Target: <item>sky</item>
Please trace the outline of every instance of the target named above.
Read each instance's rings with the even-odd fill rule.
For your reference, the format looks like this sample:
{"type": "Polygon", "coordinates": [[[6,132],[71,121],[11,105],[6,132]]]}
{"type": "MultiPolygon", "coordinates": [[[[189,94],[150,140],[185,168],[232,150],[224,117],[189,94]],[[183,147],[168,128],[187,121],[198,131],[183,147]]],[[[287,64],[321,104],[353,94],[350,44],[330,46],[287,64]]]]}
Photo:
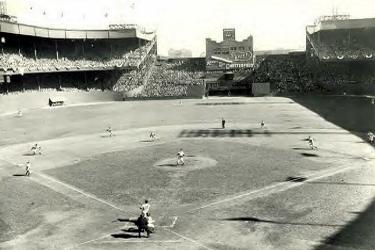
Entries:
{"type": "Polygon", "coordinates": [[[255,50],[293,49],[298,50],[305,50],[305,26],[313,24],[315,19],[322,15],[332,15],[334,8],[340,14],[350,14],[352,18],[362,18],[375,17],[375,0],[369,0],[6,0],[8,13],[18,17],[18,22],[36,25],[63,28],[104,29],[110,24],[136,23],[144,26],[148,29],[157,31],[158,39],[158,53],[166,56],[170,48],[177,49],[185,48],[191,50],[194,56],[200,56],[205,50],[205,38],[209,37],[218,41],[222,41],[222,28],[236,28],[236,40],[242,40],[253,34],[255,50]]]}

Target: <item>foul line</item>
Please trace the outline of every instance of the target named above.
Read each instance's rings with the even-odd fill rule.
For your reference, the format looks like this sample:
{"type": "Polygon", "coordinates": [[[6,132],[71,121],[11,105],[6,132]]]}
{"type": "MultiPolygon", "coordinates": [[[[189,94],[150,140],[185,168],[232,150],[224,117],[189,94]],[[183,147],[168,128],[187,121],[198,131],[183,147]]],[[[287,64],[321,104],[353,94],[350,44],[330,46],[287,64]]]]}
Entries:
{"type": "Polygon", "coordinates": [[[215,250],[211,248],[210,248],[203,244],[195,240],[182,235],[170,229],[165,228],[165,230],[170,232],[170,233],[174,234],[179,237],[186,240],[191,242],[197,245],[198,245],[203,248],[209,250],[215,250]]]}
{"type": "MultiPolygon", "coordinates": [[[[79,193],[89,198],[90,198],[107,205],[113,208],[122,211],[126,211],[110,203],[91,194],[85,192],[75,187],[60,181],[47,175],[41,173],[35,172],[32,173],[35,174],[41,177],[51,181],[59,184],[79,193]]],[[[169,229],[174,227],[177,221],[178,217],[176,215],[171,225],[167,227],[164,227],[164,229],[172,233],[181,238],[191,242],[209,250],[214,250],[210,248],[209,248],[201,243],[192,239],[177,233],[169,229]]],[[[88,244],[106,237],[110,236],[112,234],[107,234],[88,241],[86,241],[78,244],[72,247],[67,248],[67,250],[70,249],[74,249],[86,244],[88,244]]],[[[131,241],[128,242],[131,243],[131,241]]]]}
{"type": "Polygon", "coordinates": [[[293,188],[301,186],[309,182],[315,181],[324,178],[340,173],[356,169],[359,167],[350,166],[350,167],[331,169],[306,177],[308,179],[304,182],[300,183],[296,183],[284,182],[275,184],[256,190],[255,190],[232,197],[231,197],[211,203],[202,206],[188,211],[185,213],[193,213],[199,210],[207,208],[216,205],[239,199],[248,196],[255,195],[247,200],[251,200],[256,198],[268,196],[268,195],[283,192],[293,188]],[[283,188],[276,189],[281,186],[283,188]],[[260,194],[260,196],[256,196],[256,194],[260,194]]]}
{"type": "Polygon", "coordinates": [[[85,192],[75,187],[63,182],[44,174],[36,172],[32,172],[32,173],[40,176],[41,177],[51,181],[57,183],[81,194],[87,197],[95,200],[99,202],[109,206],[115,209],[119,210],[123,212],[127,212],[125,210],[113,204],[95,196],[95,195],[88,193],[85,192]]]}
{"type": "Polygon", "coordinates": [[[172,223],[170,224],[172,225],[166,226],[160,226],[158,227],[165,228],[174,228],[175,225],[178,219],[178,216],[174,216],[173,219],[172,223]]]}
{"type": "Polygon", "coordinates": [[[111,234],[107,234],[102,236],[101,236],[97,238],[87,241],[77,244],[77,245],[66,248],[64,249],[67,250],[78,248],[78,247],[83,245],[86,244],[96,241],[109,236],[111,234]]]}

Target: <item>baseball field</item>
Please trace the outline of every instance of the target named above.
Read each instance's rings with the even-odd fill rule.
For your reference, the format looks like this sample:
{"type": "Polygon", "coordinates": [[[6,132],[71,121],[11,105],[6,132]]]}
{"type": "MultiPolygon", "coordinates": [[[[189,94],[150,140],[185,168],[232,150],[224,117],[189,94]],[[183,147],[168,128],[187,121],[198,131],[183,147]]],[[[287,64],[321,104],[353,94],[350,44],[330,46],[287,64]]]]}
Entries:
{"type": "Polygon", "coordinates": [[[375,241],[371,235],[375,218],[371,214],[375,192],[374,147],[366,142],[366,134],[374,124],[375,110],[368,100],[348,97],[319,97],[293,98],[271,97],[254,98],[235,97],[195,100],[168,100],[98,103],[50,108],[35,108],[23,111],[22,118],[10,112],[0,116],[0,249],[224,249],[375,249],[375,241]],[[140,206],[145,199],[149,200],[156,229],[150,238],[139,237],[132,220],[140,214],[140,206]],[[177,166],[177,153],[182,148],[185,154],[185,165],[177,166]],[[42,148],[42,155],[33,155],[29,150],[37,142],[42,148]],[[314,137],[317,150],[311,150],[306,139],[310,136],[314,137]],[[24,176],[26,161],[31,162],[31,176],[24,176]],[[157,140],[149,140],[150,131],[156,131],[157,140]],[[111,138],[105,130],[110,126],[114,132],[111,138]],[[226,128],[221,127],[222,118],[226,119],[226,128]],[[262,120],[266,123],[263,129],[260,124],[262,120]]]}

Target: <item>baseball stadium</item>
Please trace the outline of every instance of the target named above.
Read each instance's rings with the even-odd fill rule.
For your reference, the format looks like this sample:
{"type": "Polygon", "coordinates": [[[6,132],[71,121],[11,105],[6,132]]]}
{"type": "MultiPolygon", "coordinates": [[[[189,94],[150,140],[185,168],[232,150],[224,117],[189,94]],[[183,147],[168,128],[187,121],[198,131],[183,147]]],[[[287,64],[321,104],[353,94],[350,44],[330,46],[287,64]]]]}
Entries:
{"type": "Polygon", "coordinates": [[[112,24],[106,29],[65,29],[21,23],[3,11],[0,26],[1,51],[0,65],[0,249],[154,249],[255,249],[264,250],[285,249],[298,250],[375,249],[374,228],[375,164],[374,138],[375,110],[375,18],[353,19],[345,15],[322,16],[313,25],[305,24],[306,51],[268,52],[255,50],[256,37],[250,35],[242,41],[237,40],[235,28],[224,28],[222,42],[207,37],[205,57],[169,58],[158,55],[158,35],[137,24],[112,24]]]}

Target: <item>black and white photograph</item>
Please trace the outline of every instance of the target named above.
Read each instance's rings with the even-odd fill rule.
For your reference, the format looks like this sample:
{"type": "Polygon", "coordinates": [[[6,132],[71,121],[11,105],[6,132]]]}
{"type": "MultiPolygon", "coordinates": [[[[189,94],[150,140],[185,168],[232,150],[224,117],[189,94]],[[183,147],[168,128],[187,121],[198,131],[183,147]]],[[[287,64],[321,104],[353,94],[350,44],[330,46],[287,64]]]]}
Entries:
{"type": "Polygon", "coordinates": [[[0,250],[360,250],[375,250],[375,0],[46,0],[0,0],[0,250]]]}

